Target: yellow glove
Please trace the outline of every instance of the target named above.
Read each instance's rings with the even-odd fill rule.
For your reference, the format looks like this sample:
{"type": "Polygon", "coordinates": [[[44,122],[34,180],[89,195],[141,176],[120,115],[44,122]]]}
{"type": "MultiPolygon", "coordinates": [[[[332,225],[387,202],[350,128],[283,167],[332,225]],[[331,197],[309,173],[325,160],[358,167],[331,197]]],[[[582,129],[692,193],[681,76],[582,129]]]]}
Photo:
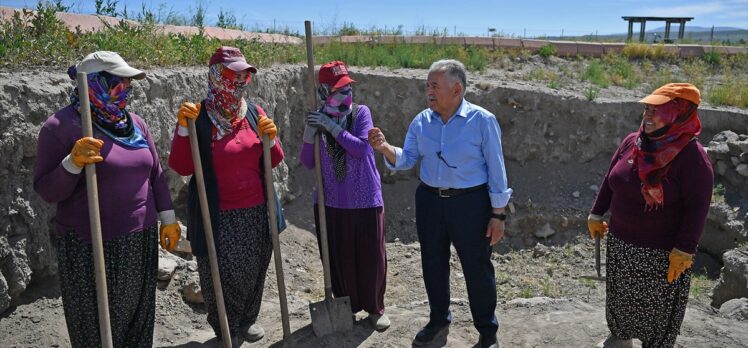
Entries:
{"type": "Polygon", "coordinates": [[[588,217],[588,227],[589,233],[592,239],[593,239],[597,236],[604,240],[605,235],[608,230],[608,223],[603,220],[599,220],[588,217]]]}
{"type": "Polygon", "coordinates": [[[180,107],[177,114],[178,121],[179,125],[186,128],[188,127],[188,123],[187,118],[191,119],[196,120],[199,114],[201,107],[200,103],[196,104],[189,102],[184,102],[180,107]]]}
{"type": "Polygon", "coordinates": [[[103,141],[92,137],[83,137],[76,141],[71,151],[71,155],[70,157],[74,165],[82,169],[86,164],[91,164],[103,161],[103,158],[99,152],[103,145],[103,141]]]}
{"type": "Polygon", "coordinates": [[[273,140],[276,136],[277,132],[277,128],[273,121],[265,115],[260,115],[258,122],[258,128],[261,138],[263,134],[267,134],[270,140],[273,140]]]}
{"type": "Polygon", "coordinates": [[[679,278],[687,269],[691,268],[693,261],[693,255],[686,253],[675,248],[673,248],[669,255],[669,264],[668,273],[667,277],[668,283],[671,283],[679,278]]]}
{"type": "Polygon", "coordinates": [[[173,223],[171,224],[162,224],[160,228],[160,244],[162,248],[168,251],[173,250],[176,246],[181,237],[181,229],[178,223],[173,223]]]}

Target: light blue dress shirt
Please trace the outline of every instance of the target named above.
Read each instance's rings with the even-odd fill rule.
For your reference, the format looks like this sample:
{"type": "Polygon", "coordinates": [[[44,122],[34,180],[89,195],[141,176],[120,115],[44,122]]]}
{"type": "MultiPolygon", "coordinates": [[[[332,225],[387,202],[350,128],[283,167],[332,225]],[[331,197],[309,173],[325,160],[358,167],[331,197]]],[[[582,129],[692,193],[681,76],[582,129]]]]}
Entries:
{"type": "Polygon", "coordinates": [[[391,170],[405,170],[413,167],[421,159],[420,180],[427,185],[439,188],[467,188],[487,183],[492,208],[501,208],[507,205],[513,190],[508,187],[501,142],[501,131],[498,122],[492,113],[463,99],[454,116],[445,125],[438,114],[430,109],[424,110],[415,117],[408,129],[403,148],[395,147],[396,162],[393,166],[385,157],[385,165],[391,170]]]}

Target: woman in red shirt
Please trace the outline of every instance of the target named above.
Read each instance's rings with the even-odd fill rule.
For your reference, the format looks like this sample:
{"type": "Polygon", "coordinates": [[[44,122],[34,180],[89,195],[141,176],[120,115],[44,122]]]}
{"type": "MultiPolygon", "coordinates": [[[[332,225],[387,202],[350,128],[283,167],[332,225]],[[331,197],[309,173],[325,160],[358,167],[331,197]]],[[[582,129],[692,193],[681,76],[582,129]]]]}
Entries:
{"type": "MultiPolygon", "coordinates": [[[[187,125],[187,118],[195,120],[206,189],[227,316],[233,345],[239,344],[238,335],[242,333],[248,341],[256,341],[264,337],[264,330],[255,323],[260,309],[265,278],[272,252],[266,204],[268,193],[264,191],[262,160],[262,135],[266,133],[271,141],[271,160],[273,168],[283,160],[284,152],[276,138],[277,128],[258,105],[247,101],[243,95],[257,69],[247,63],[239,49],[231,47],[219,47],[211,58],[209,65],[207,98],[199,104],[183,103],[177,113],[178,123],[169,159],[169,166],[182,176],[192,175],[194,171],[187,125]]],[[[216,304],[195,179],[194,175],[189,186],[188,211],[189,215],[188,234],[197,262],[202,290],[208,310],[208,320],[217,337],[221,337],[216,304]]]]}

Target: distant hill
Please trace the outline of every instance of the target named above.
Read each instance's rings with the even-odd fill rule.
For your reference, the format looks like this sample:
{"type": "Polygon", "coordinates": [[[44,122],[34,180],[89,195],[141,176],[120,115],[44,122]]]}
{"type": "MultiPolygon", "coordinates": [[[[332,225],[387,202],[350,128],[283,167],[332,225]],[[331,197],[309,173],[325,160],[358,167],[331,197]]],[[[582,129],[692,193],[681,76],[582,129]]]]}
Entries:
{"type": "MultiPolygon", "coordinates": [[[[689,26],[686,24],[684,35],[684,42],[689,43],[707,43],[712,42],[730,45],[746,45],[748,42],[748,29],[744,29],[733,27],[715,27],[713,37],[711,33],[712,27],[689,26]]],[[[560,37],[556,36],[543,38],[550,40],[569,40],[588,41],[611,42],[624,42],[627,38],[627,33],[616,33],[618,34],[599,35],[569,36],[560,37]]],[[[664,38],[665,26],[645,31],[645,41],[651,43],[656,40],[661,43],[664,38]]],[[[670,39],[677,39],[679,25],[671,25],[670,39]]],[[[637,26],[634,26],[633,39],[638,40],[639,33],[637,26]]]]}
{"type": "MultiPolygon", "coordinates": [[[[693,32],[710,32],[712,28],[710,27],[690,26],[686,23],[686,33],[693,32]]],[[[714,32],[731,31],[737,31],[746,30],[746,29],[735,27],[714,27],[714,32]]],[[[664,32],[666,27],[662,26],[654,29],[646,30],[646,32],[664,32]]],[[[677,25],[671,25],[671,32],[675,31],[677,33],[679,26],[677,25]]]]}

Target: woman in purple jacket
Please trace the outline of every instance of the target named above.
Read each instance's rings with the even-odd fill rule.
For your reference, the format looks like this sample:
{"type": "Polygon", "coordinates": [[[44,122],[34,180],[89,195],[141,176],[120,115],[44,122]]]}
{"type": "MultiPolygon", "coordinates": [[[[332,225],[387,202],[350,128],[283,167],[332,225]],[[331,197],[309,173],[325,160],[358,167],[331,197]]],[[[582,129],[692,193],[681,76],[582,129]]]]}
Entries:
{"type": "Polygon", "coordinates": [[[606,314],[610,335],[599,347],[632,347],[632,337],[641,340],[644,347],[674,347],[686,309],[691,277],[690,268],[703,230],[711,199],[713,180],[713,170],[704,150],[697,140],[702,127],[696,110],[701,100],[699,90],[690,83],[671,83],[659,88],[639,102],[646,104],[640,130],[627,136],[616,151],[588,218],[590,236],[603,238],[609,229],[602,216],[610,209],[610,233],[607,240],[606,314]]]}
{"type": "Polygon", "coordinates": [[[57,204],[54,239],[57,251],[61,293],[69,337],[73,347],[101,347],[85,176],[81,173],[85,165],[96,163],[104,254],[113,347],[151,347],[153,337],[158,256],[157,218],[161,220],[161,246],[168,250],[173,249],[181,235],[175,216],[169,191],[154,143],[143,119],[126,109],[131,79],[144,79],[145,73],[131,67],[115,52],[98,51],[86,56],[80,63],[67,70],[71,79],[75,79],[77,72],[86,72],[88,85],[94,137],[83,137],[77,87],[70,95],[71,103],[49,117],[40,130],[33,187],[45,201],[57,204]]]}
{"type": "Polygon", "coordinates": [[[373,126],[369,107],[353,104],[351,83],[356,82],[349,77],[346,65],[339,60],[322,65],[318,77],[320,85],[319,94],[324,104],[319,111],[310,113],[307,118],[307,125],[304,132],[300,160],[307,168],[314,169],[314,136],[321,131],[320,156],[325,202],[318,202],[315,192],[315,220],[319,236],[319,218],[316,204],[323,203],[325,207],[333,294],[337,297],[349,296],[353,313],[363,310],[369,313],[369,319],[377,330],[386,330],[391,323],[384,313],[384,296],[386,284],[386,266],[384,213],[380,177],[376,167],[374,153],[368,142],[368,132],[373,126]]]}

